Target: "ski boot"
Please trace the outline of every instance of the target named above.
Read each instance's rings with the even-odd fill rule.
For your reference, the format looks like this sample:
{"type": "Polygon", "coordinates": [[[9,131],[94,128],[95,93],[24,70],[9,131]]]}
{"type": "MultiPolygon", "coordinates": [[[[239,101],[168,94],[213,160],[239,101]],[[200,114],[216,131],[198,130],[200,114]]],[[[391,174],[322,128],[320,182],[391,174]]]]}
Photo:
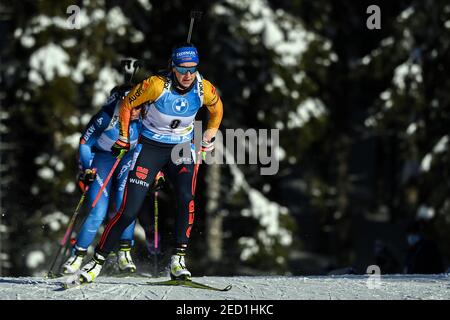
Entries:
{"type": "Polygon", "coordinates": [[[185,263],[185,248],[179,249],[181,248],[177,248],[175,254],[171,256],[170,267],[170,275],[171,279],[176,280],[191,280],[191,274],[187,269],[185,263]]]}
{"type": "Polygon", "coordinates": [[[99,275],[102,269],[104,263],[106,259],[103,255],[97,252],[96,252],[90,262],[89,262],[81,269],[80,278],[81,282],[93,282],[95,278],[99,275]]]}
{"type": "Polygon", "coordinates": [[[73,274],[79,270],[82,264],[82,262],[85,257],[87,253],[87,249],[75,248],[75,251],[73,255],[63,264],[62,268],[62,272],[64,275],[68,275],[73,274]]]}
{"type": "Polygon", "coordinates": [[[129,241],[121,241],[120,246],[117,257],[117,261],[119,266],[119,270],[122,272],[127,273],[135,273],[136,271],[136,266],[133,261],[131,255],[131,242],[129,241]]]}

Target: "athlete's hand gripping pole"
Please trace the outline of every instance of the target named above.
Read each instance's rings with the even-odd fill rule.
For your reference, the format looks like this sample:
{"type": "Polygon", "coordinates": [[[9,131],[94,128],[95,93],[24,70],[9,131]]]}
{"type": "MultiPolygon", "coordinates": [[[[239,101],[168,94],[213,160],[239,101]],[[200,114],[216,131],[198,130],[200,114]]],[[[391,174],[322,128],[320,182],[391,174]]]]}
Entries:
{"type": "Polygon", "coordinates": [[[123,138],[119,138],[114,144],[111,148],[111,152],[112,156],[117,158],[121,158],[129,151],[130,147],[130,143],[123,138]]]}

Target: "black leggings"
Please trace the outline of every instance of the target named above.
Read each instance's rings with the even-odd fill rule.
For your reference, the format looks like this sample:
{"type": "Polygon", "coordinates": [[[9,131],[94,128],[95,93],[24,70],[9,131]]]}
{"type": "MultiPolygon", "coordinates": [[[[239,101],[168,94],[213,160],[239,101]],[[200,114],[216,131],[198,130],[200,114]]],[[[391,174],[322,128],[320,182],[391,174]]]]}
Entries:
{"type": "MultiPolygon", "coordinates": [[[[197,172],[198,168],[194,163],[192,154],[190,152],[188,157],[183,158],[181,163],[177,162],[172,162],[171,157],[172,148],[176,145],[165,144],[150,140],[141,137],[140,141],[142,147],[135,164],[133,168],[129,173],[122,203],[118,212],[105,228],[100,241],[97,246],[96,251],[106,255],[113,251],[115,247],[118,243],[123,230],[134,221],[135,221],[149,189],[154,181],[156,175],[161,168],[166,165],[166,172],[175,189],[175,193],[177,200],[177,213],[175,221],[175,238],[177,247],[186,247],[189,239],[194,220],[194,198],[197,172]]],[[[186,142],[189,146],[191,142],[186,142]]]]}

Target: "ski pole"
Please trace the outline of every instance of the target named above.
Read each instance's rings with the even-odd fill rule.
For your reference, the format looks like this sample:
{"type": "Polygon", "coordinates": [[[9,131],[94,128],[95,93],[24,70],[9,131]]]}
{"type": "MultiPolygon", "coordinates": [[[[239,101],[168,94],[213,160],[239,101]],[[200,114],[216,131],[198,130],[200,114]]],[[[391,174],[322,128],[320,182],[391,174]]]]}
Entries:
{"type": "MultiPolygon", "coordinates": [[[[58,266],[58,270],[61,270],[61,268],[63,265],[67,256],[67,252],[68,252],[70,247],[75,245],[76,243],[76,240],[74,243],[73,241],[77,239],[75,239],[71,237],[69,238],[64,247],[64,252],[63,250],[62,258],[58,266]]],[[[73,229],[72,232],[73,234],[73,229]]]]}
{"type": "Polygon", "coordinates": [[[195,19],[201,19],[202,12],[200,11],[191,11],[190,16],[191,17],[189,30],[187,38],[187,43],[190,43],[192,32],[193,27],[195,19]]]}
{"type": "Polygon", "coordinates": [[[197,153],[197,157],[195,162],[194,173],[194,180],[193,189],[193,193],[195,193],[197,176],[199,167],[201,163],[203,158],[206,157],[206,152],[201,150],[200,149],[197,153]]]}
{"type": "MultiPolygon", "coordinates": [[[[91,206],[91,210],[94,208],[100,198],[101,195],[104,189],[108,183],[121,159],[124,155],[122,153],[116,160],[112,168],[104,182],[91,206]]],[[[82,201],[81,201],[77,207],[76,211],[76,215],[73,216],[71,221],[70,223],[70,227],[66,232],[65,236],[61,242],[57,257],[55,257],[55,259],[50,269],[49,274],[53,267],[57,259],[56,259],[60,254],[61,249],[64,247],[69,237],[71,236],[73,227],[75,220],[77,214],[78,216],[78,211],[81,206],[82,201]]],[[[83,200],[83,202],[87,192],[88,187],[86,189],[82,196],[82,200],[83,200]]]]}
{"type": "Polygon", "coordinates": [[[116,160],[112,168],[100,189],[93,203],[92,202],[91,210],[93,209],[100,198],[100,197],[102,193],[109,181],[116,168],[123,156],[123,154],[120,154],[118,158],[116,160]]]}
{"type": "Polygon", "coordinates": [[[71,233],[71,235],[67,242],[66,242],[64,251],[62,257],[64,258],[62,259],[61,259],[59,264],[58,266],[58,270],[60,270],[64,263],[67,256],[67,252],[68,252],[70,247],[75,245],[76,243],[76,238],[73,237],[73,233],[75,232],[75,235],[78,235],[77,234],[79,230],[84,224],[86,220],[88,217],[88,215],[86,215],[81,222],[82,223],[75,223],[71,233]],[[74,231],[76,230],[78,230],[78,231],[74,231]]]}
{"type": "Polygon", "coordinates": [[[61,253],[62,248],[65,247],[66,244],[72,232],[73,227],[76,219],[79,213],[80,208],[86,197],[87,192],[89,188],[89,186],[87,186],[84,191],[72,216],[70,220],[67,228],[63,238],[61,239],[60,244],[60,245],[49,270],[47,276],[47,277],[51,277],[53,275],[52,271],[57,260],[61,253]]]}
{"type": "Polygon", "coordinates": [[[154,273],[156,277],[158,274],[158,259],[157,255],[158,243],[158,191],[155,191],[154,196],[154,245],[154,273]]]}
{"type": "MultiPolygon", "coordinates": [[[[63,238],[60,243],[60,246],[56,255],[53,261],[47,276],[50,277],[53,275],[52,270],[57,260],[61,253],[62,248],[65,246],[72,233],[73,226],[82,204],[86,196],[87,192],[89,188],[87,187],[84,192],[78,204],[74,214],[69,222],[69,226],[63,238]]],[[[104,182],[93,203],[91,207],[91,211],[94,208],[100,197],[104,189],[108,183],[112,175],[121,159],[124,156],[121,154],[116,160],[110,172],[104,182]]]]}
{"type": "Polygon", "coordinates": [[[160,170],[155,178],[154,204],[154,267],[155,275],[159,274],[158,273],[158,263],[157,252],[159,245],[159,239],[158,220],[159,216],[158,199],[158,192],[161,188],[160,181],[164,182],[164,175],[160,170]]]}

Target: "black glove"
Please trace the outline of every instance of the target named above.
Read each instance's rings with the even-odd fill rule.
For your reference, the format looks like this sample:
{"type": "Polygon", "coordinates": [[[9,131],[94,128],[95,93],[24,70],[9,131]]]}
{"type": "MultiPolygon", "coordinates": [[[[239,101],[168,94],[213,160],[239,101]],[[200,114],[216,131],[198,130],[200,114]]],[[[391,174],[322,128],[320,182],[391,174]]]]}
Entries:
{"type": "Polygon", "coordinates": [[[87,187],[95,181],[96,175],[96,169],[94,168],[92,169],[87,169],[83,172],[80,173],[78,179],[78,185],[82,192],[85,192],[87,187]]]}
{"type": "Polygon", "coordinates": [[[119,138],[114,144],[111,149],[111,153],[113,157],[117,158],[122,157],[128,152],[130,148],[130,144],[127,142],[125,142],[119,138]]]}

